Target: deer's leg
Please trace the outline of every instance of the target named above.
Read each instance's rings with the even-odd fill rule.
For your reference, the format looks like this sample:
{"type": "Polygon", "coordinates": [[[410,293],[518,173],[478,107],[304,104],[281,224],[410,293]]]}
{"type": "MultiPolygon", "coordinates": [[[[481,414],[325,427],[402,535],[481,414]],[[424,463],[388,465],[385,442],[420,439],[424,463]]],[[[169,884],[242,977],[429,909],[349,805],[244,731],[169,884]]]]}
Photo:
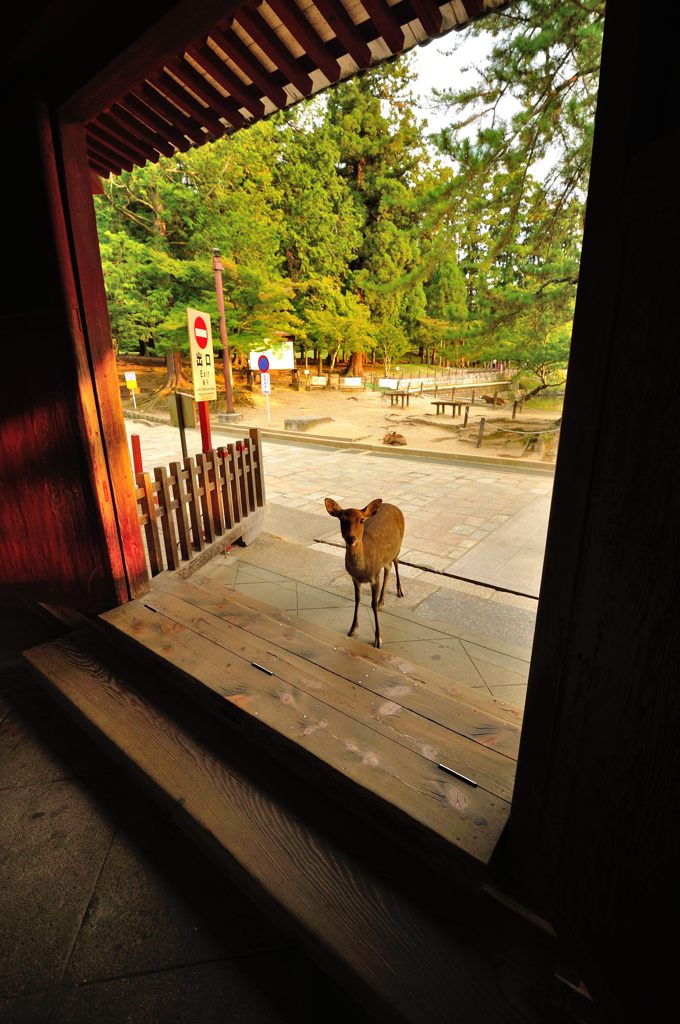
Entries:
{"type": "Polygon", "coordinates": [[[361,594],[360,593],[360,584],[353,578],[355,597],[355,606],[353,622],[347,635],[349,638],[353,635],[357,627],[358,623],[359,607],[361,594]]]}
{"type": "Polygon", "coordinates": [[[378,606],[380,609],[384,603],[384,599],[386,588],[387,580],[389,575],[390,567],[389,562],[384,568],[384,573],[382,586],[379,599],[378,606]]]}
{"type": "Polygon", "coordinates": [[[372,598],[371,603],[374,615],[375,627],[375,638],[374,645],[377,649],[381,647],[381,639],[378,614],[378,610],[379,604],[378,599],[379,577],[376,577],[371,583],[372,598]]]}
{"type": "Polygon", "coordinates": [[[398,564],[398,558],[394,558],[393,563],[395,568],[397,588],[397,594],[401,599],[404,595],[400,582],[398,564]]]}

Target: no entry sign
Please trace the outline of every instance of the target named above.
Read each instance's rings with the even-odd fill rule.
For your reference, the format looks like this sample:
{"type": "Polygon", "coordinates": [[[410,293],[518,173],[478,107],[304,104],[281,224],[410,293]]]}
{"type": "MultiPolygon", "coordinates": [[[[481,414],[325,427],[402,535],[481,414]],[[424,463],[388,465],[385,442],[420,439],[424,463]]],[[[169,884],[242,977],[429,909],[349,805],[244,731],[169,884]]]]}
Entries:
{"type": "Polygon", "coordinates": [[[210,318],[207,313],[188,308],[187,312],[192,374],[196,402],[211,401],[217,398],[214,363],[214,356],[210,318]]]}
{"type": "Polygon", "coordinates": [[[261,355],[258,359],[258,366],[259,370],[263,373],[268,373],[270,365],[269,360],[266,355],[261,355]]]}
{"type": "Polygon", "coordinates": [[[206,321],[201,315],[197,315],[194,321],[193,328],[197,345],[203,350],[207,347],[209,339],[209,333],[206,321]]]}

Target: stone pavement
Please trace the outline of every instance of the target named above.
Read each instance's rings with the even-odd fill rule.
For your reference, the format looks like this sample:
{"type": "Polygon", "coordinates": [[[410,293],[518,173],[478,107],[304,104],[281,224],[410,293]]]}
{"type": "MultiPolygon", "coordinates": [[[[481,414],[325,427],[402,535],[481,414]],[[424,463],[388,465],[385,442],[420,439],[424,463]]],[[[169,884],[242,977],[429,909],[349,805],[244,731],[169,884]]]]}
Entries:
{"type": "Polygon", "coordinates": [[[55,636],[55,630],[23,608],[0,606],[0,975],[0,1021],[7,1024],[310,1024],[323,1020],[370,1024],[364,1013],[259,911],[257,907],[143,796],[137,783],[96,747],[33,679],[18,652],[55,636]]]}
{"type": "MultiPolygon", "coordinates": [[[[207,564],[200,573],[279,608],[345,633],[352,620],[353,585],[344,568],[344,549],[337,521],[326,514],[322,498],[332,496],[344,506],[363,505],[376,496],[397,504],[405,512],[406,532],[399,564],[406,598],[397,600],[392,579],[380,620],[385,649],[449,676],[455,683],[483,688],[493,696],[518,706],[524,705],[553,475],[467,463],[264,440],[267,513],[265,532],[248,548],[239,547],[207,564]]],[[[139,433],[145,467],[164,465],[177,457],[178,434],[173,428],[127,421],[128,433],[139,433]]],[[[373,635],[369,590],[365,586],[357,637],[371,644],[373,635]]],[[[201,448],[197,430],[188,439],[189,451],[201,448]]],[[[219,443],[217,430],[212,442],[219,443]]]]}
{"type": "MultiPolygon", "coordinates": [[[[553,476],[549,473],[444,460],[409,457],[407,453],[391,454],[264,440],[265,473],[268,502],[319,516],[315,540],[338,539],[337,523],[326,515],[322,498],[330,495],[345,507],[361,507],[377,496],[398,505],[405,514],[406,530],[402,556],[405,563],[538,597],[553,476]]],[[[163,465],[180,456],[178,431],[172,427],[126,420],[128,433],[139,433],[145,468],[163,465]]],[[[186,431],[189,451],[200,451],[199,431],[186,431]]],[[[222,436],[214,429],[214,444],[222,436]]]]}

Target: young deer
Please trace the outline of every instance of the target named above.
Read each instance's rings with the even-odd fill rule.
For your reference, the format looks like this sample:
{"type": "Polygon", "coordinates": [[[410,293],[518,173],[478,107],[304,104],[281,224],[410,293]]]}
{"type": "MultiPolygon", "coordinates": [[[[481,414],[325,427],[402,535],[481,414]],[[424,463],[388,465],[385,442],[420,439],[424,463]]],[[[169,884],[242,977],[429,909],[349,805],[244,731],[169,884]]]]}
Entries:
{"type": "Polygon", "coordinates": [[[357,629],[360,598],[360,584],[367,582],[371,583],[372,602],[375,624],[375,647],[381,647],[381,637],[377,610],[383,606],[386,584],[392,562],[395,568],[398,597],[404,597],[399,578],[398,559],[404,531],[404,517],[400,509],[379,499],[374,499],[363,509],[342,509],[337,502],[330,498],[325,498],[325,507],[329,514],[340,519],[341,533],[346,545],[345,566],[354,583],[355,601],[354,619],[347,635],[351,637],[357,629]],[[379,580],[381,569],[384,573],[379,599],[378,594],[379,580]]]}

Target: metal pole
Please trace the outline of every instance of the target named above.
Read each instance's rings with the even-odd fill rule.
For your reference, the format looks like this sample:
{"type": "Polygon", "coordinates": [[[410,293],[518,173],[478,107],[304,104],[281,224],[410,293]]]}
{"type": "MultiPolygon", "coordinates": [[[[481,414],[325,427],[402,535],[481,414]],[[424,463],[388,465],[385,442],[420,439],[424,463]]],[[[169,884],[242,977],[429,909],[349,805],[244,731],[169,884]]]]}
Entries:
{"type": "Polygon", "coordinates": [[[213,248],[213,268],[215,276],[215,286],[219,316],[220,334],[223,351],[223,356],[226,402],[228,414],[234,412],[232,388],[231,363],[226,326],[222,277],[222,264],[219,249],[213,248]]]}

